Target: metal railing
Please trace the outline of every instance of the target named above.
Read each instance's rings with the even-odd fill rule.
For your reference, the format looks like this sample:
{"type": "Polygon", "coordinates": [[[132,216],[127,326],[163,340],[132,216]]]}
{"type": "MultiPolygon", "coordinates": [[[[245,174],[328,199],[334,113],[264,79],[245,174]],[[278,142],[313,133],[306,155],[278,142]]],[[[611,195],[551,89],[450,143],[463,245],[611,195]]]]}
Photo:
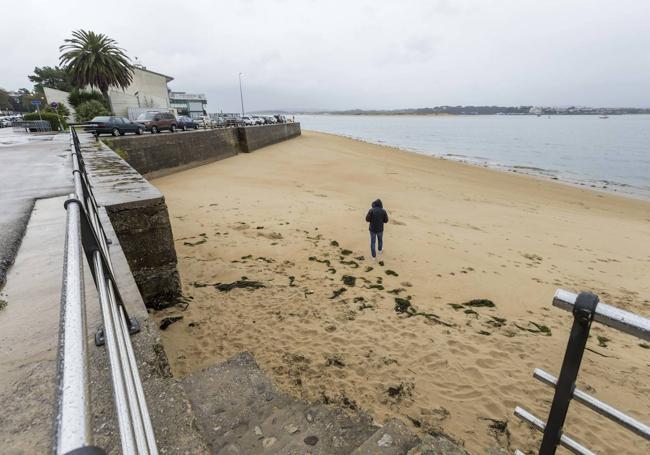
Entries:
{"type": "MultiPolygon", "coordinates": [[[[554,455],[559,444],[577,455],[593,455],[593,452],[562,432],[570,403],[572,399],[629,430],[645,439],[650,441],[650,427],[580,390],[575,385],[592,322],[600,323],[643,340],[650,341],[650,320],[630,312],[600,302],[596,295],[586,292],[575,294],[561,289],[556,291],[553,301],[554,306],[572,312],[574,319],[561,370],[558,378],[540,369],[535,369],[533,376],[544,384],[554,387],[555,392],[548,418],[546,423],[518,405],[514,411],[515,415],[544,434],[538,455],[554,455]]],[[[521,451],[517,450],[515,455],[524,455],[521,451]]]]}
{"type": "Polygon", "coordinates": [[[75,192],[66,200],[67,222],[63,282],[61,300],[60,333],[58,360],[58,389],[54,449],[57,454],[65,454],[84,448],[89,453],[105,453],[93,445],[88,374],[87,335],[82,252],[86,256],[98,294],[103,324],[103,328],[95,335],[95,342],[98,346],[105,345],[108,353],[114,402],[123,454],[158,454],[156,442],[134,354],[129,335],[140,331],[136,318],[129,317],[117,285],[109,252],[109,242],[100,220],[98,207],[85,168],[78,135],[73,124],[70,128],[73,176],[75,192]]]}
{"type": "Polygon", "coordinates": [[[16,131],[24,131],[28,133],[33,132],[51,132],[52,130],[51,126],[49,121],[43,120],[36,120],[30,121],[20,120],[12,123],[12,128],[16,131]]]}

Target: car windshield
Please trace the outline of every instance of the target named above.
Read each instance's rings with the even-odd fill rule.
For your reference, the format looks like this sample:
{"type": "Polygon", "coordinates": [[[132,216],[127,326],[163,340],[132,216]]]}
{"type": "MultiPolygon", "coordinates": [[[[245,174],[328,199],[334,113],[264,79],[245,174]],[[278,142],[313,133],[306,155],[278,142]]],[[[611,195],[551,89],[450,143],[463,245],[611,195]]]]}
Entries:
{"type": "Polygon", "coordinates": [[[108,122],[110,121],[110,117],[106,116],[99,116],[95,117],[90,121],[95,122],[108,122]]]}
{"type": "Polygon", "coordinates": [[[146,112],[141,114],[140,114],[137,119],[138,120],[151,120],[159,113],[153,112],[146,112]]]}

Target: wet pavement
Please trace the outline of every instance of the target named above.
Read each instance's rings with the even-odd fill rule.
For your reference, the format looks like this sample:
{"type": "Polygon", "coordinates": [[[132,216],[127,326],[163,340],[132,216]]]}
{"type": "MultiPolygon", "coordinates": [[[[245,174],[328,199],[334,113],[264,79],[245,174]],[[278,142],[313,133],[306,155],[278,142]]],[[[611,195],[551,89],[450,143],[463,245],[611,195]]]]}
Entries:
{"type": "MultiPolygon", "coordinates": [[[[41,135],[18,133],[9,128],[2,128],[0,134],[0,290],[4,286],[7,272],[14,260],[36,199],[48,198],[69,194],[72,190],[71,165],[69,155],[69,136],[65,134],[45,134],[41,135]]],[[[61,207],[62,217],[65,210],[61,207]]]]}

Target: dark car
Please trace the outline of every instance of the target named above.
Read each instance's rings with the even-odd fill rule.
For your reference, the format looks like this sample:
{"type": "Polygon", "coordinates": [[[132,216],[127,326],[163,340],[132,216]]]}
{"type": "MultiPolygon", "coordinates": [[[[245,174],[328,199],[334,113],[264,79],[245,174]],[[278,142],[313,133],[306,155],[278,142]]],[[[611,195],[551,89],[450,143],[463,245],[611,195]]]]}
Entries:
{"type": "Polygon", "coordinates": [[[101,134],[111,134],[114,136],[123,135],[126,133],[135,133],[139,135],[144,132],[145,128],[141,123],[133,122],[126,118],[110,116],[98,116],[87,122],[85,124],[92,133],[98,136],[101,134]]]}
{"type": "Polygon", "coordinates": [[[149,112],[145,112],[139,115],[136,122],[142,123],[147,131],[154,133],[158,133],[164,130],[168,130],[172,132],[176,131],[178,123],[175,116],[168,112],[161,112],[151,111],[149,112]]]}
{"type": "Polygon", "coordinates": [[[186,116],[181,116],[177,117],[177,127],[185,131],[189,129],[197,129],[199,128],[199,124],[191,118],[186,116]]]}

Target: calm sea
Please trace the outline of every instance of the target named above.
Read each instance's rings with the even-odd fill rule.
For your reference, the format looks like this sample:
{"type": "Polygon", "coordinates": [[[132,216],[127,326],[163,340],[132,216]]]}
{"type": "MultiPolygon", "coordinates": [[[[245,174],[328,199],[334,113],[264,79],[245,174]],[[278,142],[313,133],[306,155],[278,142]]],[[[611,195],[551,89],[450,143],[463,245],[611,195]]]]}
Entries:
{"type": "Polygon", "coordinates": [[[544,176],[575,184],[613,191],[650,199],[650,115],[622,115],[601,119],[597,116],[406,116],[298,115],[296,119],[305,130],[322,131],[350,137],[373,143],[393,146],[423,154],[463,161],[500,169],[544,176]]]}

